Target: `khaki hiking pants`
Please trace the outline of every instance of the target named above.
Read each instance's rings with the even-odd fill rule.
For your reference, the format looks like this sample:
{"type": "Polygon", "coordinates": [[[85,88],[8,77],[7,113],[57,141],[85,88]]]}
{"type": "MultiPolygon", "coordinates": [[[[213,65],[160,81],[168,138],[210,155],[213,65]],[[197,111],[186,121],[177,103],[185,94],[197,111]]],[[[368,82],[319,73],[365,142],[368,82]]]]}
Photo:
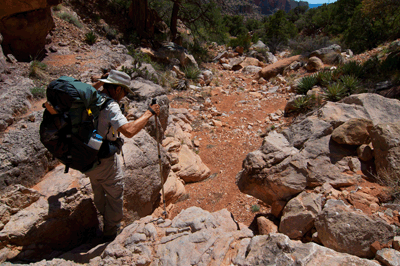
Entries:
{"type": "Polygon", "coordinates": [[[118,228],[120,227],[120,223],[123,217],[123,202],[124,180],[124,173],[122,169],[120,161],[116,153],[114,156],[100,160],[100,164],[92,170],[86,173],[86,174],[90,179],[94,195],[94,203],[99,212],[103,215],[104,224],[103,233],[106,237],[117,233],[118,228]]]}

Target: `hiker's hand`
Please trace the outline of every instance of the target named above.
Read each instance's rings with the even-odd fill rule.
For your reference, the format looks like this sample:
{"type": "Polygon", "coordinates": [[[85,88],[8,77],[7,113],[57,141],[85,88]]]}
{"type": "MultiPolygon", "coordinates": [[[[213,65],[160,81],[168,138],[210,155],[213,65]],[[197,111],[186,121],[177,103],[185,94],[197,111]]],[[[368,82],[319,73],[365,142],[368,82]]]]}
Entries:
{"type": "Polygon", "coordinates": [[[155,115],[159,116],[160,112],[160,106],[158,104],[154,104],[149,106],[149,111],[154,115],[155,115]]]}
{"type": "Polygon", "coordinates": [[[108,77],[109,73],[107,72],[108,73],[104,73],[101,77],[101,79],[106,79],[108,77]]]}
{"type": "Polygon", "coordinates": [[[93,75],[95,76],[91,76],[91,82],[93,83],[98,81],[99,78],[100,80],[101,76],[93,75]]]}

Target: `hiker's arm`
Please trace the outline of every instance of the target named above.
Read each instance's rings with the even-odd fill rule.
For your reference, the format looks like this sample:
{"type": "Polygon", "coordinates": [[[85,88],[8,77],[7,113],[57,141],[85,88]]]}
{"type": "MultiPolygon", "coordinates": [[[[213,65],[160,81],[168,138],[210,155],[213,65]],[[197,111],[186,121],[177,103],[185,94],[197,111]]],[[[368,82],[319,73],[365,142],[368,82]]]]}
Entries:
{"type": "MultiPolygon", "coordinates": [[[[146,110],[146,111],[141,117],[134,121],[128,123],[118,128],[118,131],[122,133],[125,137],[131,138],[135,135],[142,129],[145,127],[148,121],[153,115],[150,110],[146,110]]],[[[155,104],[150,107],[159,115],[159,105],[155,104]]]]}
{"type": "Polygon", "coordinates": [[[93,76],[92,75],[91,80],[93,84],[92,86],[97,90],[99,90],[100,87],[104,85],[104,82],[99,81],[99,79],[104,79],[108,77],[108,73],[106,73],[101,76],[93,76]]]}
{"type": "Polygon", "coordinates": [[[97,91],[104,83],[105,82],[98,81],[92,85],[97,91]]]}

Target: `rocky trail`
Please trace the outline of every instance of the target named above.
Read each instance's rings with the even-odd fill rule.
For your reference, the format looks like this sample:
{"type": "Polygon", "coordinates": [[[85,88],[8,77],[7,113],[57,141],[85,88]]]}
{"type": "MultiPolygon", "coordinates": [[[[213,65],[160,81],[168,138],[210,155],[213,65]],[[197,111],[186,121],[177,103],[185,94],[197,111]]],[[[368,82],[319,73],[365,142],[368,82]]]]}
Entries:
{"type": "Polygon", "coordinates": [[[198,142],[198,153],[202,160],[210,169],[212,173],[211,177],[201,182],[192,183],[185,186],[188,196],[186,200],[177,203],[171,210],[172,217],[190,206],[197,206],[211,212],[227,208],[239,222],[250,225],[257,213],[268,213],[269,207],[253,197],[240,192],[235,182],[235,177],[242,167],[242,163],[247,154],[261,145],[262,139],[261,135],[272,127],[278,127],[284,125],[287,119],[283,117],[283,111],[288,97],[283,93],[274,93],[268,92],[269,87],[263,84],[254,83],[252,77],[241,73],[219,69],[218,65],[214,64],[210,66],[216,71],[215,80],[220,85],[210,88],[206,100],[197,91],[174,92],[170,95],[171,105],[176,108],[187,108],[191,111],[193,106],[202,104],[192,100],[200,97],[203,106],[207,106],[204,111],[193,111],[192,113],[196,118],[193,124],[193,139],[198,142]],[[275,121],[270,119],[272,113],[275,121]],[[261,86],[264,93],[259,91],[261,86]],[[256,206],[260,207],[259,212],[256,206]],[[252,211],[252,207],[256,209],[252,211]]]}
{"type": "MultiPolygon", "coordinates": [[[[190,80],[183,90],[173,89],[170,82],[183,79],[177,65],[184,65],[186,59],[196,64],[193,57],[170,43],[159,49],[159,59],[171,58],[162,53],[174,50],[167,73],[175,78],[161,86],[151,81],[154,76],[136,78],[130,83],[136,92],[124,99],[129,119],[141,116],[153,98],[157,98],[162,110],[159,120],[164,131],[161,168],[168,194],[167,219],[162,219],[161,186],[154,119],[133,139],[126,139],[124,149],[126,163],[125,178],[123,232],[111,243],[101,243],[101,220],[93,204],[90,180],[75,169],[64,175],[64,167],[55,160],[40,143],[38,134],[45,98],[35,97],[33,90],[42,91],[50,81],[64,75],[72,76],[89,83],[103,72],[134,64],[134,57],[127,54],[129,50],[115,39],[111,41],[99,36],[95,44],[87,45],[84,35],[93,27],[91,20],[86,18],[83,28],[78,28],[54,15],[55,28],[49,36],[43,68],[39,65],[32,74],[32,64],[8,60],[0,77],[0,144],[0,183],[5,189],[0,195],[0,262],[7,266],[28,263],[37,266],[74,265],[216,265],[237,266],[260,265],[376,265],[400,265],[400,205],[393,193],[399,188],[398,175],[400,158],[397,137],[400,133],[398,121],[400,102],[374,93],[353,94],[337,102],[326,101],[307,115],[285,116],[285,111],[296,96],[295,88],[301,78],[324,68],[336,67],[322,60],[326,54],[362,61],[383,50],[379,48],[353,57],[336,44],[316,51],[321,57],[304,58],[283,52],[275,55],[267,52],[261,61],[255,48],[246,53],[214,44],[209,47],[215,58],[212,62],[200,64],[203,77],[197,81],[190,80]],[[394,180],[381,180],[385,174],[394,180]],[[382,181],[392,181],[385,188],[382,181]]],[[[315,85],[309,92],[318,95],[324,92],[324,88],[315,85]]],[[[136,51],[154,55],[155,51],[142,47],[136,51]]]]}
{"type": "MultiPolygon", "coordinates": [[[[208,63],[203,66],[214,73],[213,83],[206,87],[199,87],[193,86],[187,90],[171,90],[168,96],[171,108],[187,108],[195,118],[192,124],[192,138],[199,145],[196,149],[204,164],[208,166],[213,174],[205,181],[186,184],[185,188],[187,195],[168,209],[170,218],[175,217],[181,211],[191,206],[197,206],[211,212],[227,208],[234,216],[236,220],[249,226],[257,214],[269,212],[269,207],[252,196],[240,192],[235,182],[235,177],[242,167],[242,162],[248,153],[258,148],[262,142],[262,135],[272,129],[285,126],[290,118],[283,117],[283,111],[289,97],[288,92],[289,87],[283,79],[277,79],[273,82],[259,82],[254,79],[254,74],[245,74],[238,71],[226,70],[218,63],[208,63]]],[[[53,42],[47,46],[57,53],[49,53],[42,62],[47,65],[52,78],[63,75],[78,75],[95,66],[96,62],[103,61],[104,54],[102,50],[91,51],[82,44],[82,32],[61,19],[55,18],[56,27],[53,33],[53,42]]],[[[40,110],[44,99],[33,104],[31,112],[40,110]]]]}

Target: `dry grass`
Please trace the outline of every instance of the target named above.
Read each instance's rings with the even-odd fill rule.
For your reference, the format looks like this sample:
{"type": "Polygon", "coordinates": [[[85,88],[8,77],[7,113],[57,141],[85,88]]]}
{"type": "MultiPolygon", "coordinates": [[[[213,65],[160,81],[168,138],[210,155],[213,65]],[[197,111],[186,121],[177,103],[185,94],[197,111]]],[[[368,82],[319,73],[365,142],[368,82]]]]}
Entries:
{"type": "Polygon", "coordinates": [[[396,199],[400,199],[400,174],[392,172],[387,169],[383,169],[385,170],[381,170],[379,174],[375,176],[376,179],[379,184],[383,186],[387,187],[388,190],[391,196],[396,199]]]}

